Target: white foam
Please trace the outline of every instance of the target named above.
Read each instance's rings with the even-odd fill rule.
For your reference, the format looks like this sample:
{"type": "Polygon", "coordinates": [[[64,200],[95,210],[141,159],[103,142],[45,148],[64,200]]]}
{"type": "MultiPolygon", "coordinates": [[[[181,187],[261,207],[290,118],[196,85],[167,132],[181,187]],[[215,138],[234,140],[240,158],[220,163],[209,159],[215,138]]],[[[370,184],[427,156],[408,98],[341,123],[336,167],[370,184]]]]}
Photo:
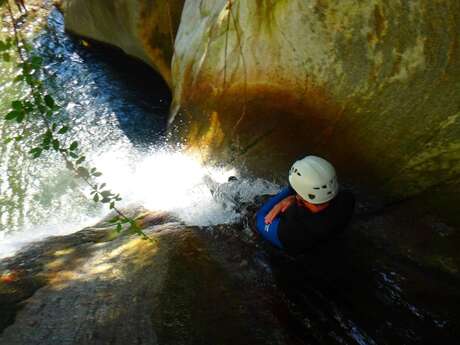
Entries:
{"type": "MultiPolygon", "coordinates": [[[[279,186],[260,179],[240,178],[237,182],[226,183],[230,176],[238,176],[240,172],[230,167],[212,167],[204,165],[197,159],[180,150],[172,149],[153,149],[148,152],[140,153],[125,141],[93,153],[88,159],[90,163],[103,173],[99,182],[104,182],[115,193],[120,193],[123,199],[119,206],[123,207],[134,203],[143,205],[146,209],[167,211],[176,215],[187,225],[207,226],[237,222],[242,217],[237,208],[240,202],[249,202],[256,196],[262,194],[274,194],[279,186]]],[[[13,255],[16,251],[29,243],[43,239],[49,236],[69,234],[95,223],[110,211],[106,208],[96,207],[89,196],[90,190],[81,183],[80,188],[88,196],[87,200],[81,196],[76,200],[75,191],[62,192],[55,205],[50,205],[47,211],[46,224],[26,224],[22,231],[0,232],[0,258],[13,255]]],[[[68,175],[68,171],[62,170],[61,175],[68,175]]],[[[58,177],[53,177],[53,181],[57,183],[58,177]]]]}
{"type": "MultiPolygon", "coordinates": [[[[234,206],[219,199],[219,193],[212,194],[209,179],[217,185],[226,186],[225,194],[228,199],[236,195],[244,202],[252,200],[256,195],[264,193],[273,193],[278,189],[276,185],[260,180],[251,181],[247,180],[241,180],[237,183],[225,184],[230,176],[237,176],[239,171],[230,167],[212,167],[204,165],[197,159],[183,152],[163,149],[150,152],[142,157],[135,157],[122,150],[116,150],[101,155],[97,160],[99,169],[104,173],[103,180],[123,195],[125,204],[134,202],[139,203],[149,209],[173,212],[187,224],[203,226],[235,222],[240,218],[234,206]],[[126,164],[127,156],[135,160],[130,164],[126,164]]],[[[224,188],[220,187],[220,195],[224,188]]]]}

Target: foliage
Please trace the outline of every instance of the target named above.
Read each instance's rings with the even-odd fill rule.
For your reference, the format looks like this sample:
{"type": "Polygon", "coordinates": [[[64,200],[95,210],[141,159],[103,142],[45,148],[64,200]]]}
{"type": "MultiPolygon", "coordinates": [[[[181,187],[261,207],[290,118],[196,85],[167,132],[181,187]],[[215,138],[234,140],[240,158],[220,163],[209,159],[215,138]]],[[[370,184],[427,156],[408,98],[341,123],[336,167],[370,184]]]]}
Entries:
{"type": "MultiPolygon", "coordinates": [[[[21,72],[13,81],[17,84],[25,84],[27,91],[19,98],[12,101],[10,111],[5,115],[5,119],[18,125],[30,123],[38,124],[38,128],[32,132],[24,125],[22,133],[13,138],[7,138],[6,141],[22,141],[32,136],[37,140],[27,140],[34,143],[29,152],[33,159],[37,159],[47,151],[56,151],[65,162],[67,168],[86,183],[92,189],[91,195],[94,202],[106,204],[118,215],[111,221],[119,232],[125,228],[140,235],[145,239],[149,239],[134,220],[124,214],[116,205],[121,199],[120,195],[113,192],[107,188],[105,183],[97,183],[96,180],[103,174],[95,168],[88,165],[80,143],[76,141],[66,143],[66,134],[71,131],[70,124],[62,124],[62,119],[58,115],[63,110],[46,86],[46,80],[51,78],[43,67],[43,60],[40,56],[34,55],[31,46],[22,38],[8,0],[6,3],[13,28],[14,37],[8,37],[4,40],[0,40],[0,56],[5,62],[16,63],[21,72]]],[[[0,0],[0,5],[6,2],[0,0]]]]}

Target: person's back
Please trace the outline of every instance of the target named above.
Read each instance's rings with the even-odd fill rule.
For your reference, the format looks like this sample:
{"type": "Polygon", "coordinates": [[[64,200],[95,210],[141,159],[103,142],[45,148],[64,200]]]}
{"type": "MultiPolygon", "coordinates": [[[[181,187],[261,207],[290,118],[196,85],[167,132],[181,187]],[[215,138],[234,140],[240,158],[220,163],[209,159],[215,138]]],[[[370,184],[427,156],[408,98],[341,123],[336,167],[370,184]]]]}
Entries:
{"type": "Polygon", "coordinates": [[[280,240],[287,252],[294,254],[300,253],[317,245],[329,240],[342,233],[350,221],[354,208],[355,201],[352,193],[348,191],[341,191],[330,203],[330,205],[322,211],[314,214],[303,206],[296,203],[290,206],[285,212],[280,215],[278,234],[280,240]]]}
{"type": "Polygon", "coordinates": [[[274,245],[292,254],[298,254],[330,239],[341,233],[350,221],[353,213],[355,202],[351,192],[343,191],[339,192],[339,188],[334,167],[327,161],[317,156],[308,156],[294,163],[289,174],[290,187],[284,189],[262,206],[256,216],[256,228],[262,236],[274,245]]]}

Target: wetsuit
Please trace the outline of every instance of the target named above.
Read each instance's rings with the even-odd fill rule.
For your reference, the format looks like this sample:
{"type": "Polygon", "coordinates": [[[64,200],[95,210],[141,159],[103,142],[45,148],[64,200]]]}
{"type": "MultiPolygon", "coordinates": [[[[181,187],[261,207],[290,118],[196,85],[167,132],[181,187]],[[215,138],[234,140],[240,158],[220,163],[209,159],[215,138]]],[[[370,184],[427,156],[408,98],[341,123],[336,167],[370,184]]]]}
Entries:
{"type": "Polygon", "coordinates": [[[285,250],[292,254],[296,254],[311,248],[317,244],[325,241],[342,232],[350,220],[354,209],[355,202],[352,193],[347,191],[341,191],[334,199],[329,202],[329,206],[321,212],[315,213],[306,208],[295,203],[290,206],[285,212],[278,215],[271,224],[265,224],[264,219],[268,212],[279,202],[290,195],[294,195],[295,191],[291,187],[286,187],[273,197],[266,202],[258,212],[256,216],[256,223],[259,233],[267,240],[277,247],[285,250]]]}

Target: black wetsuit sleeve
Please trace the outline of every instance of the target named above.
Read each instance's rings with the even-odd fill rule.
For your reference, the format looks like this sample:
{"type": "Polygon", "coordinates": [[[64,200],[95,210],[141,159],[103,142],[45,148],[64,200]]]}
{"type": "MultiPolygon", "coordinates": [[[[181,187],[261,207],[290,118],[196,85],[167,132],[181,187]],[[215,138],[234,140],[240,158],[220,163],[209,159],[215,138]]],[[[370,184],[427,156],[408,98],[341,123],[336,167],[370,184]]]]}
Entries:
{"type": "Polygon", "coordinates": [[[301,207],[295,204],[286,210],[280,219],[278,234],[281,243],[288,253],[293,254],[297,254],[309,248],[313,247],[316,241],[315,240],[314,232],[309,227],[309,214],[301,207]]]}

